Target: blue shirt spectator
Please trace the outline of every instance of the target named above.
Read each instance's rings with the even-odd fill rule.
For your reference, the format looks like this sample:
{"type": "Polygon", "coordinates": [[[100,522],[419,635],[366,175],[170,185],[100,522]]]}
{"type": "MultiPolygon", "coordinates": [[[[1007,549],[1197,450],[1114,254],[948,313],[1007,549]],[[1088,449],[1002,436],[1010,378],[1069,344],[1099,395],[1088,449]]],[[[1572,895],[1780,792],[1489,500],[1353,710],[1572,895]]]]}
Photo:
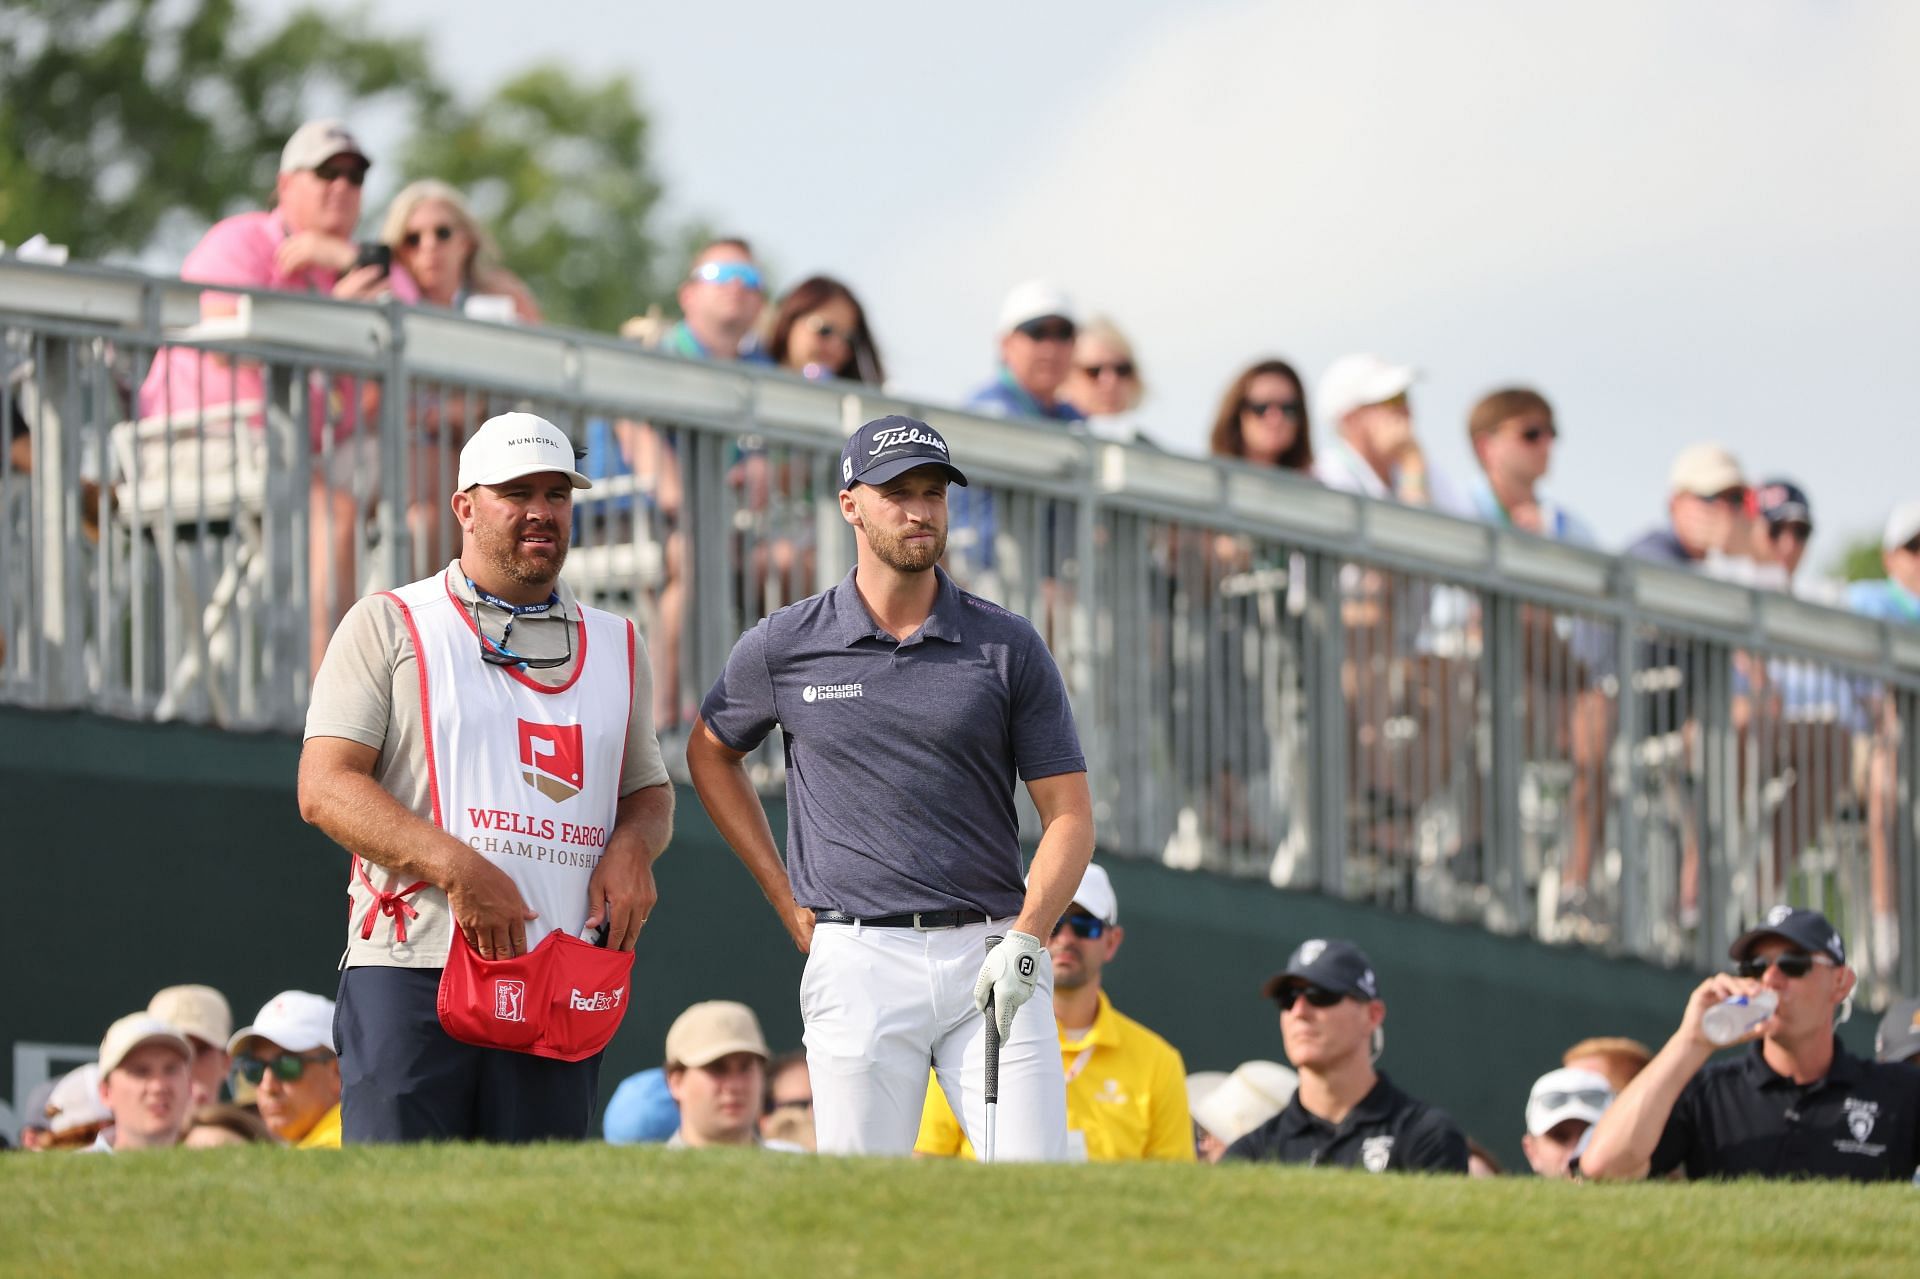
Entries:
{"type": "Polygon", "coordinates": [[[1897,507],[1891,514],[1883,531],[1882,548],[1883,563],[1888,575],[1886,579],[1854,582],[1847,590],[1847,604],[1851,609],[1866,616],[1920,626],[1920,502],[1909,502],[1897,507]]]}

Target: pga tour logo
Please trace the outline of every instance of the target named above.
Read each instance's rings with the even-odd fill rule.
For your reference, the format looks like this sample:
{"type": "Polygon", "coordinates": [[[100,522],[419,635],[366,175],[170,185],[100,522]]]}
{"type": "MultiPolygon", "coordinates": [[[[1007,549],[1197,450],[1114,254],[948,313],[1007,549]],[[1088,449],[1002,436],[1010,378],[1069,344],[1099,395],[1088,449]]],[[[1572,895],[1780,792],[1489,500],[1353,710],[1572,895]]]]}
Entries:
{"type": "Polygon", "coordinates": [[[817,701],[863,698],[863,684],[857,682],[845,684],[806,685],[801,692],[804,703],[812,704],[817,701]]]}
{"type": "Polygon", "coordinates": [[[525,985],[523,981],[510,979],[494,979],[494,1015],[497,1020],[521,1023],[526,1022],[525,985]]]}
{"type": "Polygon", "coordinates": [[[604,1012],[617,1010],[620,1006],[624,992],[624,985],[609,991],[596,991],[589,995],[583,995],[579,989],[573,988],[570,994],[570,1006],[574,1011],[589,1012],[604,1012]]]}

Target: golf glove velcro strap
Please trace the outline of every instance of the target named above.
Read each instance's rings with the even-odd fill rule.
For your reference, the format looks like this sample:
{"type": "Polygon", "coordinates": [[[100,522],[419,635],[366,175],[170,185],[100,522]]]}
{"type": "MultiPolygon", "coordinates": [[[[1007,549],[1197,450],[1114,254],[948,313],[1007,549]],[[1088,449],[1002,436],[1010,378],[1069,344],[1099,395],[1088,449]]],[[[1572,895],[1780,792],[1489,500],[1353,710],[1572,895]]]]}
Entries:
{"type": "Polygon", "coordinates": [[[1020,1007],[1032,997],[1041,965],[1051,961],[1040,938],[1016,930],[1007,933],[1003,942],[988,953],[977,980],[974,995],[975,1007],[986,1012],[990,993],[993,1001],[993,1012],[1002,1040],[1009,1036],[1014,1017],[1020,1007]]]}

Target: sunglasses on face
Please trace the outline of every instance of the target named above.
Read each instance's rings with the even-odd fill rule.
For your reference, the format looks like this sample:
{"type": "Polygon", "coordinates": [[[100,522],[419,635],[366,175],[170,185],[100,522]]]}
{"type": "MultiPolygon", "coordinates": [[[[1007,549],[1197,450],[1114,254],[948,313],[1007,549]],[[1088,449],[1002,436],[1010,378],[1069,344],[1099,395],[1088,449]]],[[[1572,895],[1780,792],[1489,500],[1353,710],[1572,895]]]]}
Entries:
{"type": "Polygon", "coordinates": [[[1738,509],[1744,509],[1747,501],[1747,489],[1735,487],[1704,497],[1701,500],[1716,504],[1729,506],[1738,509]]]}
{"type": "Polygon", "coordinates": [[[764,292],[763,278],[757,268],[750,263],[732,262],[710,262],[697,267],[689,277],[695,281],[718,285],[736,284],[752,292],[764,292]]]}
{"type": "Polygon", "coordinates": [[[1089,940],[1101,938],[1106,928],[1105,921],[1091,914],[1079,912],[1074,912],[1065,916],[1057,923],[1052,935],[1056,936],[1064,929],[1071,929],[1076,937],[1089,940]]]}
{"type": "Polygon", "coordinates": [[[277,1080],[289,1083],[299,1081],[308,1064],[317,1064],[329,1059],[323,1054],[304,1055],[289,1053],[282,1053],[271,1058],[243,1057],[236,1064],[237,1073],[249,1084],[259,1085],[270,1071],[277,1080]]]}
{"type": "Polygon", "coordinates": [[[1072,322],[1060,319],[1040,319],[1026,322],[1016,327],[1016,331],[1035,341],[1046,342],[1072,342],[1076,335],[1076,328],[1072,322]]]}
{"type": "Polygon", "coordinates": [[[1303,998],[1309,1004],[1316,1008],[1324,1009],[1336,1006],[1347,998],[1346,994],[1310,985],[1285,987],[1276,995],[1276,1001],[1283,1012],[1292,1011],[1298,1001],[1303,998]]]}
{"type": "Polygon", "coordinates": [[[1770,533],[1773,540],[1781,540],[1789,538],[1802,542],[1809,541],[1812,531],[1811,526],[1803,523],[1790,522],[1772,526],[1770,533]]]}
{"type": "Polygon", "coordinates": [[[1242,401],[1242,412],[1262,418],[1277,414],[1296,424],[1301,420],[1302,410],[1300,402],[1295,400],[1267,401],[1246,400],[1242,401]]]}
{"type": "Polygon", "coordinates": [[[1080,367],[1081,373],[1090,379],[1097,380],[1110,372],[1117,379],[1131,379],[1135,374],[1135,365],[1130,361],[1123,360],[1102,364],[1089,364],[1080,367]]]}
{"type": "Polygon", "coordinates": [[[1917,536],[1903,544],[1898,548],[1908,554],[1920,554],[1920,536],[1917,536]]]}
{"type": "Polygon", "coordinates": [[[343,179],[356,188],[363,186],[367,169],[363,166],[352,164],[337,165],[329,163],[315,168],[311,171],[321,181],[328,184],[343,179]]]}
{"type": "Polygon", "coordinates": [[[1761,979],[1770,967],[1776,967],[1786,976],[1794,979],[1805,977],[1816,966],[1833,966],[1832,961],[1804,952],[1784,952],[1773,957],[1757,956],[1739,962],[1736,969],[1739,976],[1755,979],[1761,979]]]}
{"type": "Polygon", "coordinates": [[[815,319],[807,322],[808,329],[818,337],[824,340],[836,340],[849,344],[853,342],[855,334],[853,329],[837,326],[827,321],[815,319]]]}
{"type": "Polygon", "coordinates": [[[403,235],[403,244],[408,249],[417,249],[429,235],[435,240],[442,243],[448,242],[455,233],[455,228],[446,224],[439,224],[426,231],[410,230],[403,235]]]}
{"type": "Polygon", "coordinates": [[[770,1111],[791,1110],[799,1110],[810,1111],[813,1105],[812,1098],[795,1098],[774,1100],[770,1106],[770,1111]]]}

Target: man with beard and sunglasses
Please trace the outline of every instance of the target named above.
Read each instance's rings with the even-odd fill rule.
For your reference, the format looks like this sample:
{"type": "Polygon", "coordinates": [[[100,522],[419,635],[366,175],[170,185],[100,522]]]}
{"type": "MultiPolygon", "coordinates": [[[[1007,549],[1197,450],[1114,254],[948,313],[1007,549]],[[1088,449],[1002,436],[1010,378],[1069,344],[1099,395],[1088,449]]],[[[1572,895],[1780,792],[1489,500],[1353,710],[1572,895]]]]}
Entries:
{"type": "Polygon", "coordinates": [[[1920,1162],[1920,1066],[1874,1062],[1851,1055],[1835,1034],[1836,1014],[1853,996],[1856,980],[1841,937],[1822,913],[1782,905],[1734,942],[1729,951],[1737,969],[1710,977],[1693,991],[1677,1032],[1596,1123],[1578,1171],[1589,1179],[1625,1180],[1683,1171],[1688,1179],[1745,1177],[1817,1177],[1867,1181],[1909,1181],[1920,1162]],[[1717,1047],[1702,1029],[1706,1012],[1730,998],[1766,993],[1777,998],[1777,1009],[1736,1042],[1751,1045],[1745,1052],[1708,1064],[1717,1047]]]}
{"type": "MultiPolygon", "coordinates": [[[[1117,922],[1117,897],[1105,868],[1090,863],[1068,910],[1055,927],[1048,945],[1054,976],[1053,1008],[1067,1088],[1070,1156],[1080,1160],[1111,1161],[1144,1159],[1193,1162],[1196,1158],[1184,1063],[1180,1053],[1162,1037],[1115,1009],[1103,986],[1103,972],[1119,950],[1125,931],[1117,922]]],[[[936,1082],[930,1082],[915,1155],[971,1158],[976,1155],[936,1082]]]]}
{"type": "Polygon", "coordinates": [[[703,705],[687,747],[688,769],[701,800],[807,960],[799,994],[820,1152],[908,1155],[918,1130],[930,1063],[976,1145],[985,1131],[985,1047],[978,1011],[991,1009],[1001,1036],[997,1157],[1054,1161],[1067,1157],[1066,1094],[1050,1006],[1053,982],[1045,941],[1067,909],[1092,856],[1093,826],[1086,768],[1061,673],[1029,621],[959,589],[938,565],[947,540],[949,484],[966,485],[941,434],[923,422],[894,415],[864,424],[843,447],[839,512],[856,533],[856,566],[837,587],[777,611],[741,636],[703,705]],[[778,725],[784,746],[788,803],[787,853],[784,863],[743,762],[778,725]],[[1043,831],[1023,887],[1014,779],[1025,781],[1043,831]]]}
{"type": "Polygon", "coordinates": [[[1385,1006],[1370,959],[1350,941],[1313,939],[1299,945],[1282,971],[1264,983],[1263,994],[1279,1003],[1281,1031],[1288,1059],[1299,1075],[1298,1089],[1283,1111],[1230,1146],[1224,1159],[1359,1168],[1375,1173],[1389,1171],[1468,1172],[1467,1138],[1447,1114],[1404,1093],[1373,1065],[1384,1047],[1385,1006]]]}
{"type": "Polygon", "coordinates": [[[631,1000],[613,970],[629,958],[656,896],[652,865],[670,839],[673,795],[652,725],[648,654],[630,622],[581,604],[560,577],[570,539],[573,491],[588,487],[568,438],[553,423],[524,412],[488,419],[462,448],[452,507],[461,528],[461,555],[433,577],[359,600],[332,639],[312,691],[299,779],[301,814],[351,853],[349,933],[338,1000],[345,1142],[480,1139],[514,1141],[584,1137],[594,1103],[599,1051],[631,1000]],[[469,996],[484,983],[492,992],[483,1005],[469,996]],[[460,973],[489,973],[462,987],[460,973]]]}

